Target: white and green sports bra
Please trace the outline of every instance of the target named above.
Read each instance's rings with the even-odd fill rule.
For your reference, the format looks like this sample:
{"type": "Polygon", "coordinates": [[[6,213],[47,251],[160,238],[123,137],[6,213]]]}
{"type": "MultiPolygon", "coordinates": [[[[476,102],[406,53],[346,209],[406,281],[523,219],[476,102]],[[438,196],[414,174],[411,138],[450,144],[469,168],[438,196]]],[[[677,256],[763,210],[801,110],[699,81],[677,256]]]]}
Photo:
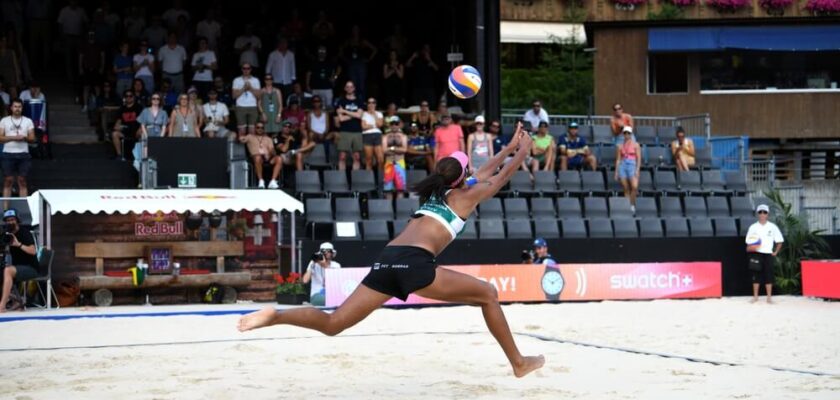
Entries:
{"type": "Polygon", "coordinates": [[[454,240],[463,230],[466,221],[459,216],[441,199],[433,195],[415,212],[414,217],[425,216],[429,216],[442,224],[449,232],[454,240]]]}

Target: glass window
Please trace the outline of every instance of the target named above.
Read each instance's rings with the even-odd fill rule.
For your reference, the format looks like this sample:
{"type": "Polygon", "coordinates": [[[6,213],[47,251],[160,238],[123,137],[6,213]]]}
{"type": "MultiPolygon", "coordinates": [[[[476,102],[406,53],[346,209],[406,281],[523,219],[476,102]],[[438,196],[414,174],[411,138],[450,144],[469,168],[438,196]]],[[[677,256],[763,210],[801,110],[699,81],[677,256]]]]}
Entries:
{"type": "Polygon", "coordinates": [[[701,90],[752,90],[775,89],[827,89],[836,88],[840,79],[840,52],[772,52],[739,50],[704,54],[700,55],[701,90]]]}
{"type": "Polygon", "coordinates": [[[688,73],[687,62],[688,56],[685,54],[650,54],[648,62],[648,93],[688,93],[688,73]]]}

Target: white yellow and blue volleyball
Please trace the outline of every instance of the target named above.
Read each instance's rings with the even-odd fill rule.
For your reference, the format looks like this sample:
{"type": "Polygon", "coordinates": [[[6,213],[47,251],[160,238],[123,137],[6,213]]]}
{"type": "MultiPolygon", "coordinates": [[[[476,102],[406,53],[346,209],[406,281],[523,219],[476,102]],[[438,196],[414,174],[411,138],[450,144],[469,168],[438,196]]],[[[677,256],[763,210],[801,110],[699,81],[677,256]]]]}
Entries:
{"type": "Polygon", "coordinates": [[[457,97],[463,99],[471,98],[478,94],[482,84],[482,79],[478,70],[472,66],[468,65],[460,65],[451,71],[448,81],[450,91],[457,97]]]}
{"type": "Polygon", "coordinates": [[[753,235],[748,235],[746,239],[747,245],[752,246],[761,245],[762,241],[760,237],[760,236],[752,234],[753,235]]]}

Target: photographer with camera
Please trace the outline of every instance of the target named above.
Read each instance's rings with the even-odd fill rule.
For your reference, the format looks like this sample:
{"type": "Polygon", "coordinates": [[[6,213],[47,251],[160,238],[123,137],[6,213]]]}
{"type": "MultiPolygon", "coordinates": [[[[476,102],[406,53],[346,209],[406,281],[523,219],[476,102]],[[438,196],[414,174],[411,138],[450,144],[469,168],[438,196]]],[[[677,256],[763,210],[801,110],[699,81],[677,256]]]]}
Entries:
{"type": "Polygon", "coordinates": [[[532,255],[532,260],[533,264],[542,264],[552,266],[556,264],[556,262],[548,251],[547,242],[542,238],[538,238],[534,240],[533,245],[534,249],[532,255]]]}
{"type": "Polygon", "coordinates": [[[20,230],[20,220],[15,209],[9,209],[3,214],[4,228],[0,234],[0,263],[3,267],[3,285],[2,298],[0,298],[0,313],[5,312],[10,295],[13,282],[20,282],[36,278],[39,274],[37,268],[36,248],[33,235],[27,230],[20,230]],[[6,248],[11,256],[11,265],[5,265],[5,256],[6,248]]]}
{"type": "Polygon", "coordinates": [[[321,306],[325,305],[325,268],[341,268],[340,264],[333,260],[337,253],[332,244],[328,242],[324,242],[320,246],[319,250],[312,255],[306,270],[301,280],[305,285],[311,281],[310,300],[310,304],[314,306],[321,306]]]}

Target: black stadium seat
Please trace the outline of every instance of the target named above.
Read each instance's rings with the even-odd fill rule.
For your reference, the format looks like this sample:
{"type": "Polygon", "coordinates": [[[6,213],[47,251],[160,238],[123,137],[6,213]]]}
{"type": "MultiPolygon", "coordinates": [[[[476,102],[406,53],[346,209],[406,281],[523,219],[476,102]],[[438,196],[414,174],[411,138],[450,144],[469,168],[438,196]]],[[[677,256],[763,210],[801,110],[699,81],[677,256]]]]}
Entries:
{"type": "Polygon", "coordinates": [[[588,197],[584,199],[584,210],[586,218],[608,218],[608,211],[606,199],[601,197],[588,197]]]}
{"type": "Polygon", "coordinates": [[[535,219],[534,222],[534,236],[549,239],[560,238],[560,232],[558,226],[558,221],[553,218],[544,218],[542,219],[535,219]]]}
{"type": "Polygon", "coordinates": [[[748,197],[738,197],[734,196],[730,198],[731,208],[731,216],[738,218],[753,218],[755,217],[753,205],[748,197]]]}
{"type": "Polygon", "coordinates": [[[478,235],[475,222],[473,219],[468,219],[465,223],[464,229],[455,239],[478,239],[478,235]]]}
{"type": "Polygon", "coordinates": [[[679,198],[675,197],[663,197],[659,199],[660,203],[659,212],[661,217],[665,218],[668,217],[683,217],[684,215],[681,203],[679,198]]]}
{"type": "Polygon", "coordinates": [[[586,227],[585,222],[582,218],[566,218],[561,221],[562,227],[562,238],[587,238],[587,231],[586,227]]]}
{"type": "Polygon", "coordinates": [[[688,226],[686,218],[664,218],[666,238],[667,237],[671,238],[676,237],[689,237],[690,235],[688,226]]]}
{"type": "Polygon", "coordinates": [[[484,218],[479,220],[479,239],[504,239],[505,235],[504,224],[502,219],[488,219],[484,218]]]}
{"type": "Polygon", "coordinates": [[[370,220],[382,220],[389,221],[394,219],[394,212],[392,203],[390,199],[369,199],[367,203],[368,211],[367,218],[370,220]]]}
{"type": "Polygon", "coordinates": [[[730,237],[739,236],[736,222],[734,218],[725,217],[727,218],[714,218],[713,220],[715,231],[715,236],[720,237],[730,237]]]}
{"type": "Polygon", "coordinates": [[[507,238],[512,239],[532,239],[534,236],[531,226],[531,221],[527,219],[519,219],[515,220],[506,220],[507,228],[507,238]]]}
{"type": "Polygon", "coordinates": [[[662,221],[658,218],[644,218],[639,221],[640,231],[640,237],[645,238],[660,238],[664,236],[662,225],[662,221]]]}
{"type": "Polygon", "coordinates": [[[409,218],[413,215],[415,211],[419,209],[419,200],[416,198],[397,198],[396,201],[396,219],[403,219],[405,220],[409,218]]]}
{"type": "Polygon", "coordinates": [[[568,170],[566,171],[559,171],[557,175],[558,187],[561,192],[566,191],[572,193],[580,193],[582,190],[580,173],[575,170],[568,170]]]}
{"type": "Polygon", "coordinates": [[[635,216],[639,218],[658,218],[658,212],[655,198],[643,197],[638,197],[636,200],[635,216]]]}
{"type": "Polygon", "coordinates": [[[295,192],[302,194],[323,194],[320,177],[319,176],[318,171],[312,170],[295,171],[295,192]]]}
{"type": "Polygon", "coordinates": [[[657,137],[656,130],[654,126],[637,126],[634,130],[634,135],[637,141],[642,145],[648,145],[648,146],[657,144],[657,137]]]}
{"type": "Polygon", "coordinates": [[[711,217],[728,217],[731,215],[727,198],[725,197],[709,197],[706,199],[708,208],[708,215],[711,217]]]}
{"type": "Polygon", "coordinates": [[[686,197],[684,200],[685,216],[690,218],[697,217],[702,217],[704,218],[708,216],[705,199],[702,197],[686,197]]]}
{"type": "Polygon", "coordinates": [[[635,238],[639,237],[639,234],[636,223],[636,220],[632,218],[617,218],[612,220],[614,229],[614,236],[617,238],[635,238]]]}
{"type": "Polygon", "coordinates": [[[654,181],[655,187],[657,191],[662,192],[666,194],[673,193],[680,193],[677,183],[675,175],[673,171],[658,170],[654,172],[654,181]]]}
{"type": "Polygon", "coordinates": [[[606,190],[604,178],[602,171],[582,171],[581,174],[582,192],[588,192],[594,194],[605,194],[606,190]]]}
{"type": "Polygon", "coordinates": [[[588,220],[589,236],[591,238],[613,238],[613,230],[611,221],[607,218],[591,218],[588,220]]]}
{"type": "Polygon", "coordinates": [[[324,173],[324,191],[333,194],[347,194],[351,193],[347,179],[346,171],[341,170],[326,170],[324,173]]]}
{"type": "Polygon", "coordinates": [[[736,194],[740,194],[742,195],[746,194],[748,190],[745,177],[743,171],[725,171],[723,176],[726,188],[736,194]]]}
{"type": "Polygon", "coordinates": [[[580,200],[577,198],[558,198],[556,202],[557,208],[557,216],[560,218],[581,218],[583,217],[580,200]]]}
{"type": "Polygon", "coordinates": [[[335,206],[335,217],[336,221],[362,221],[361,214],[358,198],[337,198],[335,206]]]}
{"type": "Polygon", "coordinates": [[[530,219],[528,207],[527,200],[523,198],[509,198],[504,200],[505,216],[506,220],[519,219],[523,219],[527,220],[530,219]]]}
{"type": "Polygon", "coordinates": [[[406,182],[407,190],[410,191],[413,186],[427,177],[427,171],[419,169],[415,169],[406,171],[406,182]]]}
{"type": "Polygon", "coordinates": [[[629,199],[625,197],[609,197],[609,212],[610,218],[631,218],[634,216],[629,199]]]}
{"type": "Polygon", "coordinates": [[[485,200],[479,204],[478,209],[478,215],[480,219],[504,219],[501,199],[493,197],[485,200]]]}
{"type": "Polygon", "coordinates": [[[679,182],[679,186],[682,191],[693,193],[702,193],[703,191],[701,176],[699,171],[690,170],[688,171],[684,171],[678,172],[679,182]]]}
{"type": "Polygon", "coordinates": [[[553,171],[538,171],[534,173],[534,191],[538,192],[544,195],[554,196],[558,194],[559,192],[557,188],[557,179],[553,171]]]}
{"type": "Polygon", "coordinates": [[[367,170],[355,170],[351,172],[351,191],[357,193],[369,193],[378,190],[373,171],[367,170]]]}
{"type": "Polygon", "coordinates": [[[691,237],[709,237],[714,236],[714,232],[711,219],[707,218],[691,218],[690,220],[691,237]]]}
{"type": "Polygon", "coordinates": [[[531,198],[531,212],[533,219],[537,220],[546,219],[556,219],[556,213],[552,199],[548,198],[531,198]]]}
{"type": "Polygon", "coordinates": [[[508,191],[514,194],[531,195],[535,193],[534,188],[533,182],[531,179],[530,172],[520,170],[515,172],[511,179],[509,183],[509,187],[508,191]]]}
{"type": "Polygon", "coordinates": [[[390,240],[390,235],[387,221],[381,220],[367,220],[362,222],[363,236],[364,240],[390,240]]]}
{"type": "Polygon", "coordinates": [[[307,222],[332,222],[333,220],[331,204],[331,199],[315,198],[312,199],[307,199],[305,205],[305,214],[307,222]]]}

